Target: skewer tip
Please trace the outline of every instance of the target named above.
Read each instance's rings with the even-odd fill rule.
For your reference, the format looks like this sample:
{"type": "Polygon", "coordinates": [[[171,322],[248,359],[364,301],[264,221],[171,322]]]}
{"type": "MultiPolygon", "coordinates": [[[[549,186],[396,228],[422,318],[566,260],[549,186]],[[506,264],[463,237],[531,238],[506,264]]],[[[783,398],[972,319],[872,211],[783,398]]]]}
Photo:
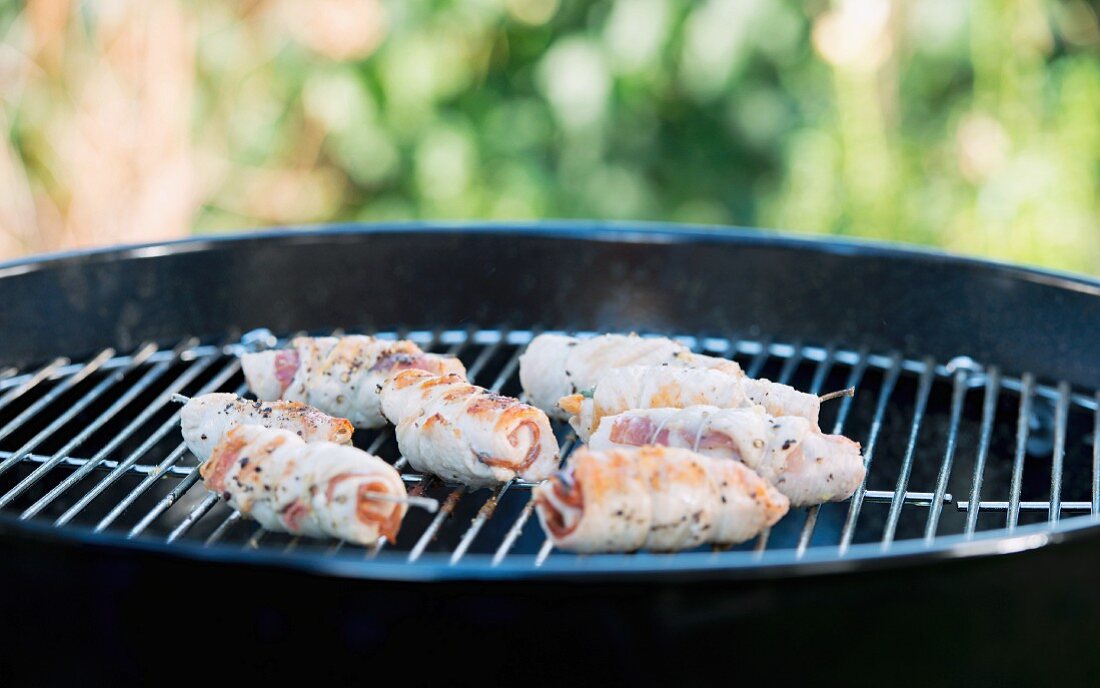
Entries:
{"type": "Polygon", "coordinates": [[[181,394],[176,393],[171,396],[171,400],[181,404],[185,404],[189,402],[191,398],[181,394]]]}
{"type": "Polygon", "coordinates": [[[402,503],[412,507],[421,508],[433,514],[439,510],[439,503],[437,499],[413,495],[408,495],[403,497],[377,492],[370,492],[365,496],[370,500],[395,503],[402,503]]]}
{"type": "Polygon", "coordinates": [[[408,502],[410,506],[416,506],[421,508],[432,514],[436,513],[439,509],[439,503],[437,499],[422,497],[410,497],[408,502]]]}
{"type": "Polygon", "coordinates": [[[830,392],[820,396],[819,400],[823,402],[842,397],[854,397],[855,393],[855,387],[850,387],[845,389],[830,392]]]}

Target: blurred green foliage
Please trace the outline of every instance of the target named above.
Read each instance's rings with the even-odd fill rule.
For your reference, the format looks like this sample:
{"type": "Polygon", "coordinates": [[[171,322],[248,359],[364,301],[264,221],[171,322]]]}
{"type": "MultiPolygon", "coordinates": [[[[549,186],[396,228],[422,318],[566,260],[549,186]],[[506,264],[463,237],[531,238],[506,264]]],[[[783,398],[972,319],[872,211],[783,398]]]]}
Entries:
{"type": "Polygon", "coordinates": [[[897,240],[1074,270],[1100,272],[1100,34],[1095,8],[1079,0],[865,0],[796,2],[792,0],[621,0],[595,3],[566,0],[474,0],[395,2],[367,9],[357,0],[318,0],[296,10],[287,2],[224,3],[207,0],[181,5],[194,28],[192,139],[202,183],[189,225],[202,232],[276,223],[431,218],[610,218],[734,224],[897,240]]]}

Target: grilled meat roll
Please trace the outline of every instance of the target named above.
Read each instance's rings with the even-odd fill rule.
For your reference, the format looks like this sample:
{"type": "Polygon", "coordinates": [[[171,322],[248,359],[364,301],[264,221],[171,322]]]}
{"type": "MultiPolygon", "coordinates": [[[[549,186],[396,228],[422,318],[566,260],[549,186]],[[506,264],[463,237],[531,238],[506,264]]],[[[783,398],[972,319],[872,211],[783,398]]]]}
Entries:
{"type": "Polygon", "coordinates": [[[603,450],[629,446],[658,445],[689,449],[713,458],[741,461],[771,483],[788,498],[793,506],[806,506],[848,499],[864,479],[865,469],[859,443],[839,435],[825,435],[813,428],[806,419],[793,416],[771,417],[759,406],[723,410],[713,406],[691,406],[683,409],[664,408],[634,410],[603,418],[589,442],[590,449],[603,450]]]}
{"type": "Polygon", "coordinates": [[[819,428],[819,420],[821,400],[818,396],[802,392],[790,386],[761,378],[757,379],[742,377],[741,383],[748,399],[754,404],[762,406],[769,414],[777,417],[792,416],[804,418],[815,428],[819,428]]]}
{"type": "Polygon", "coordinates": [[[227,431],[240,425],[253,425],[290,430],[307,442],[326,441],[341,444],[350,443],[353,431],[352,423],[342,418],[334,418],[314,408],[299,402],[278,401],[270,402],[253,402],[229,393],[210,393],[190,399],[181,410],[181,428],[185,443],[194,455],[201,461],[208,459],[213,448],[227,431]]]}
{"type": "Polygon", "coordinates": [[[729,408],[759,404],[772,416],[804,416],[816,430],[820,403],[817,397],[799,392],[787,386],[763,380],[755,380],[719,369],[701,369],[670,366],[629,366],[608,371],[602,375],[590,395],[578,394],[565,397],[559,401],[560,407],[571,415],[570,422],[585,442],[597,428],[603,417],[635,409],[658,408],[682,408],[695,405],[707,405],[729,408]]]}
{"type": "Polygon", "coordinates": [[[682,344],[669,338],[611,334],[585,339],[556,334],[542,334],[532,340],[520,359],[520,380],[528,402],[552,416],[563,420],[569,417],[557,404],[562,397],[590,390],[597,382],[600,376],[611,369],[635,365],[669,365],[697,368],[718,368],[734,374],[742,374],[739,365],[734,361],[696,354],[682,344]]]}
{"type": "Polygon", "coordinates": [[[536,510],[544,530],[558,548],[576,552],[626,552],[642,549],[669,551],[688,549],[703,543],[727,545],[746,541],[777,522],[788,510],[788,499],[743,463],[707,457],[685,449],[649,446],[598,451],[582,448],[573,454],[567,467],[535,488],[536,510]]]}
{"type": "Polygon", "coordinates": [[[383,412],[396,426],[396,436],[401,451],[414,469],[475,487],[508,481],[517,476],[530,481],[541,481],[554,470],[558,463],[559,448],[546,414],[539,409],[468,383],[456,375],[437,376],[422,370],[406,370],[384,383],[381,395],[383,412]]]}
{"type": "Polygon", "coordinates": [[[394,540],[408,506],[404,503],[384,500],[386,496],[400,500],[407,494],[399,473],[383,460],[353,447],[325,442],[308,444],[296,434],[287,430],[242,424],[230,430],[215,446],[209,460],[202,464],[200,471],[206,488],[220,494],[243,515],[255,519],[266,529],[316,537],[334,537],[361,544],[375,543],[381,535],[394,540]]]}
{"type": "Polygon", "coordinates": [[[578,394],[562,398],[559,403],[562,409],[571,414],[570,423],[585,442],[598,427],[603,417],[635,409],[654,408],[681,408],[694,405],[706,404],[727,408],[733,408],[751,404],[739,377],[714,370],[704,370],[666,366],[630,366],[609,371],[604,374],[589,396],[578,394]]]}
{"type": "Polygon", "coordinates": [[[457,358],[423,352],[414,342],[406,340],[394,341],[358,335],[339,337],[300,337],[293,340],[289,349],[242,354],[241,363],[249,388],[260,399],[298,401],[309,404],[331,415],[348,418],[356,428],[376,428],[386,424],[380,409],[378,394],[383,382],[398,371],[406,369],[422,369],[437,374],[455,374],[465,378],[465,368],[457,358]]]}
{"type": "Polygon", "coordinates": [[[607,335],[586,339],[554,334],[543,334],[532,340],[520,361],[520,379],[529,402],[555,417],[565,419],[570,415],[558,405],[561,398],[590,392],[609,371],[632,366],[662,366],[720,371],[741,380],[746,396],[755,403],[762,405],[773,415],[796,415],[806,418],[816,425],[820,404],[818,397],[800,392],[789,386],[762,379],[748,379],[737,363],[731,360],[693,353],[688,348],[673,339],[632,335],[607,335]]]}

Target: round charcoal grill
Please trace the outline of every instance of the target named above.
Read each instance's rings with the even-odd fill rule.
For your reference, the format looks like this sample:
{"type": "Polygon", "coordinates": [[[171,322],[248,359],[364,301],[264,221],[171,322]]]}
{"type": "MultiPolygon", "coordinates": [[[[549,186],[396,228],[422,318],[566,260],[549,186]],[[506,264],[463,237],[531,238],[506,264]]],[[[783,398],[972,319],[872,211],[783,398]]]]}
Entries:
{"type": "MultiPolygon", "coordinates": [[[[68,255],[0,266],[0,548],[6,549],[0,583],[26,592],[6,600],[8,614],[60,612],[68,599],[100,599],[108,613],[64,616],[86,643],[107,625],[131,639],[120,651],[135,672],[146,665],[129,652],[142,644],[138,620],[166,603],[165,582],[197,576],[274,591],[244,607],[257,618],[276,614],[275,636],[293,635],[295,614],[325,603],[339,619],[365,619],[373,633],[336,630],[328,641],[340,648],[391,652],[410,609],[448,610],[434,623],[508,637],[508,625],[484,617],[539,618],[557,641],[592,650],[651,679],[663,660],[639,658],[638,648],[713,641],[718,628],[747,650],[796,623],[818,639],[802,653],[867,668],[869,657],[846,654],[836,633],[841,618],[856,633],[897,623],[902,639],[958,617],[967,627],[953,641],[994,633],[1001,649],[1043,644],[1001,617],[1019,612],[1062,624],[1061,612],[1100,610],[1093,586],[1078,580],[1100,557],[1094,518],[1100,511],[1100,358],[1100,285],[1087,280],[889,247],[796,239],[741,231],[686,228],[559,224],[515,227],[341,227],[320,231],[260,234],[68,255]],[[357,433],[355,444],[399,466],[411,492],[439,499],[438,513],[411,510],[396,541],[362,547],[265,531],[202,487],[195,458],[182,445],[173,395],[245,390],[237,353],[277,345],[295,334],[363,333],[413,339],[426,349],[460,356],[474,381],[504,394],[519,395],[518,358],[531,338],[541,331],[650,333],[677,337],[697,351],[737,359],[751,376],[773,379],[816,394],[854,386],[857,395],[825,403],[821,427],[862,442],[869,475],[851,500],[792,512],[762,537],[733,549],[660,554],[578,556],[554,550],[533,515],[529,484],[518,482],[472,492],[408,470],[389,429],[357,433]],[[563,617],[587,620],[584,631],[546,620],[563,617]],[[308,591],[291,600],[286,587],[308,591]]],[[[992,674],[1051,677],[1050,666],[1002,657],[992,674]]],[[[566,426],[557,426],[564,456],[577,444],[566,426]]],[[[965,664],[982,662],[983,652],[970,647],[965,664]]]]}

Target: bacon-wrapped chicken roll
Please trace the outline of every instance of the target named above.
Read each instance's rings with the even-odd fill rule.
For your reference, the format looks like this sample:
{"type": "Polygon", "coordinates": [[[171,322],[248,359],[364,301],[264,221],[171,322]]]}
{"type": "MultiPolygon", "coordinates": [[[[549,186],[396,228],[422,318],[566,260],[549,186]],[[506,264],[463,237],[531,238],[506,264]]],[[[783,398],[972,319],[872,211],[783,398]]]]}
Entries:
{"type": "Polygon", "coordinates": [[[754,380],[719,369],[699,369],[670,366],[630,366],[607,371],[589,394],[578,394],[565,397],[559,401],[561,408],[571,415],[570,422],[584,442],[596,431],[602,417],[636,409],[657,408],[682,408],[695,405],[707,405],[730,408],[756,404],[762,405],[769,414],[778,416],[799,415],[807,418],[816,429],[820,403],[817,397],[801,393],[787,386],[762,380],[754,380]],[[812,405],[806,401],[807,396],[812,401],[812,405]]]}
{"type": "Polygon", "coordinates": [[[396,436],[400,450],[414,469],[475,487],[508,481],[516,477],[531,481],[543,480],[558,466],[559,448],[546,414],[534,407],[468,383],[456,375],[437,376],[421,370],[408,370],[398,374],[385,383],[381,394],[383,412],[396,426],[396,436]]]}
{"type": "Polygon", "coordinates": [[[662,337],[640,337],[636,335],[609,334],[585,339],[556,334],[542,334],[533,339],[520,359],[520,380],[528,402],[554,417],[565,420],[569,416],[557,405],[560,398],[590,390],[604,373],[612,369],[635,365],[669,365],[698,368],[718,368],[734,374],[741,374],[741,369],[735,361],[696,354],[678,341],[662,337]]]}
{"type": "Polygon", "coordinates": [[[557,547],[574,552],[626,552],[642,549],[669,551],[689,549],[703,543],[734,544],[748,540],[779,520],[788,510],[788,499],[744,464],[738,462],[711,458],[683,449],[649,446],[598,451],[582,448],[573,454],[566,468],[535,488],[536,509],[542,526],[557,547]]]}
{"type": "Polygon", "coordinates": [[[181,409],[181,428],[185,443],[200,461],[206,461],[214,447],[226,432],[239,425],[256,425],[292,431],[307,442],[326,441],[341,444],[350,443],[353,431],[352,423],[342,418],[334,418],[314,408],[299,402],[276,401],[268,402],[250,401],[229,393],[213,393],[191,398],[181,409]]]}
{"type": "Polygon", "coordinates": [[[796,416],[808,420],[814,428],[818,428],[821,402],[820,397],[799,391],[790,386],[761,378],[757,379],[743,377],[742,384],[746,395],[752,403],[762,406],[769,414],[777,417],[796,416]]]}
{"type": "Polygon", "coordinates": [[[762,405],[773,415],[797,415],[808,419],[816,425],[820,403],[818,397],[800,392],[789,386],[763,379],[755,380],[746,377],[738,364],[731,360],[693,353],[688,348],[673,339],[632,335],[607,335],[586,339],[554,334],[545,334],[534,338],[521,358],[520,379],[529,401],[554,417],[566,418],[570,415],[557,404],[560,398],[580,393],[588,393],[610,370],[641,365],[718,370],[741,379],[745,393],[753,402],[762,405]]]}
{"type": "Polygon", "coordinates": [[[713,406],[692,406],[682,409],[665,408],[634,410],[604,418],[589,442],[590,449],[607,450],[619,447],[657,445],[689,449],[713,458],[742,461],[788,497],[792,506],[805,506],[848,499],[864,479],[865,470],[859,444],[841,435],[825,435],[813,428],[806,419],[792,416],[773,418],[760,406],[724,410],[713,406]]]}
{"type": "Polygon", "coordinates": [[[689,406],[703,404],[732,408],[751,404],[741,383],[742,378],[715,370],[680,368],[669,366],[630,366],[612,370],[605,373],[589,395],[577,394],[562,398],[559,403],[562,409],[571,415],[570,422],[582,440],[586,442],[605,416],[614,415],[630,410],[649,408],[683,408],[689,406]]]}
{"type": "Polygon", "coordinates": [[[254,519],[267,529],[315,537],[334,537],[361,544],[375,543],[381,535],[394,540],[408,506],[401,501],[407,494],[399,473],[383,460],[353,447],[325,442],[308,444],[296,434],[287,430],[250,425],[242,425],[230,430],[215,447],[210,457],[199,469],[206,487],[220,494],[243,515],[254,519]]]}
{"type": "Polygon", "coordinates": [[[304,402],[332,415],[349,419],[356,428],[375,428],[384,425],[378,394],[383,382],[398,371],[408,369],[422,369],[437,374],[455,374],[465,378],[465,368],[457,358],[423,352],[414,342],[406,340],[394,341],[358,335],[339,337],[296,337],[288,349],[242,354],[241,363],[249,388],[260,399],[271,400],[279,399],[304,402]]]}

